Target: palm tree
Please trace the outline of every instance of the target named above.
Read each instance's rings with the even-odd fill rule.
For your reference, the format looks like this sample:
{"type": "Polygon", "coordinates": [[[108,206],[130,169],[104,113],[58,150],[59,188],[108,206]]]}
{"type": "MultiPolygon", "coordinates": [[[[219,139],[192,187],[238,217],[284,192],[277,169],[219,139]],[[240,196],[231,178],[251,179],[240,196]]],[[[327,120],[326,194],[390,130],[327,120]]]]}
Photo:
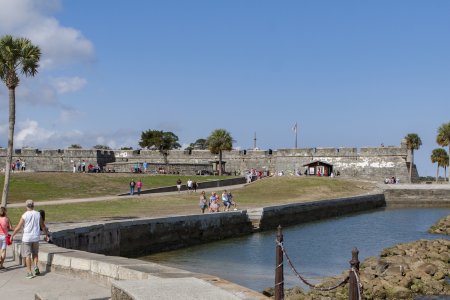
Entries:
{"type": "Polygon", "coordinates": [[[230,133],[224,129],[215,129],[210,135],[207,139],[208,148],[212,154],[219,154],[219,176],[223,175],[222,174],[222,152],[224,151],[228,151],[232,150],[232,145],[234,141],[233,140],[230,133]]]}
{"type": "Polygon", "coordinates": [[[422,142],[420,138],[417,134],[413,133],[411,133],[406,135],[405,138],[407,147],[411,152],[411,160],[409,168],[409,181],[411,184],[412,180],[412,167],[414,163],[414,150],[418,150],[422,144],[422,142]]]}
{"type": "Polygon", "coordinates": [[[27,77],[36,75],[38,71],[40,57],[41,55],[41,51],[39,47],[32,44],[31,41],[25,38],[14,38],[9,35],[5,35],[0,40],[0,79],[4,82],[8,89],[9,93],[9,121],[8,142],[6,162],[4,184],[2,196],[1,206],[6,207],[7,203],[9,188],[10,175],[12,160],[13,144],[15,120],[15,90],[20,81],[19,77],[19,73],[27,77]]]}
{"type": "Polygon", "coordinates": [[[431,158],[432,163],[437,163],[437,169],[436,178],[436,182],[438,182],[439,172],[439,167],[444,167],[445,169],[449,162],[449,157],[446,151],[442,148],[438,148],[433,150],[430,158],[431,158]]]}
{"type": "MultiPolygon", "coordinates": [[[[438,134],[436,140],[437,143],[441,146],[448,146],[449,148],[449,154],[450,152],[450,121],[449,123],[445,123],[441,125],[438,129],[438,134]]],[[[449,184],[450,182],[450,171],[449,173],[449,184]]]]}

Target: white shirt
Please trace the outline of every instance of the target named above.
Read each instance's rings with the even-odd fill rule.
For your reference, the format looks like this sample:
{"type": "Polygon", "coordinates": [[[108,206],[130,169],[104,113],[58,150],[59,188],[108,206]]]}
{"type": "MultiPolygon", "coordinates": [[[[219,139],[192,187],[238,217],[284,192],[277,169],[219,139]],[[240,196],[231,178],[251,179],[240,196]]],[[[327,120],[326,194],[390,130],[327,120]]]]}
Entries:
{"type": "Polygon", "coordinates": [[[33,211],[27,211],[22,215],[22,219],[24,219],[24,226],[22,240],[24,242],[37,242],[39,241],[40,233],[40,213],[37,211],[31,210],[33,211]]]}

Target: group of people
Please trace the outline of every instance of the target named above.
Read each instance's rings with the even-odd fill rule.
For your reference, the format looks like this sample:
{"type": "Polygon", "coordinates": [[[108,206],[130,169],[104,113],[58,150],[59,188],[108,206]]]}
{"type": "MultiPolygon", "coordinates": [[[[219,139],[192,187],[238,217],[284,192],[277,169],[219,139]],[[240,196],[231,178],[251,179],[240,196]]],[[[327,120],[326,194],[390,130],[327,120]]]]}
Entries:
{"type": "Polygon", "coordinates": [[[26,278],[30,279],[41,274],[38,265],[39,239],[40,241],[41,230],[45,235],[45,240],[49,242],[49,233],[45,223],[45,211],[34,211],[34,200],[27,200],[25,204],[26,206],[26,211],[22,216],[17,226],[13,227],[10,220],[7,215],[7,209],[4,207],[0,207],[0,269],[4,269],[4,263],[6,256],[6,249],[7,245],[13,242],[16,234],[22,229],[22,245],[21,249],[27,271],[26,278]],[[9,230],[13,231],[11,235],[9,235],[9,230]]]}
{"type": "Polygon", "coordinates": [[[387,184],[398,184],[400,182],[399,179],[393,176],[390,178],[385,178],[384,183],[387,184]]]}
{"type": "Polygon", "coordinates": [[[136,183],[133,178],[129,183],[130,193],[131,196],[134,195],[136,189],[137,192],[137,195],[140,196],[143,185],[143,184],[140,178],[136,183]]]}
{"type": "Polygon", "coordinates": [[[25,160],[21,160],[19,159],[14,162],[12,162],[11,166],[11,170],[14,171],[25,171],[26,169],[26,164],[25,160]]]}
{"type": "MultiPolygon", "coordinates": [[[[193,180],[189,179],[188,180],[186,183],[186,185],[188,193],[195,192],[197,191],[198,185],[196,181],[191,181],[193,180]]],[[[178,178],[178,180],[176,182],[177,189],[179,193],[181,192],[182,184],[182,182],[180,178],[178,178]]]]}
{"type": "MultiPolygon", "coordinates": [[[[211,212],[220,212],[220,206],[221,206],[219,202],[220,201],[219,197],[216,192],[212,192],[210,198],[209,196],[209,200],[207,199],[205,191],[202,191],[200,197],[199,205],[202,213],[204,213],[207,209],[211,212]]],[[[233,200],[233,196],[231,192],[227,192],[227,190],[224,190],[221,196],[221,200],[222,204],[224,207],[224,211],[229,211],[233,206],[235,211],[236,209],[237,211],[237,205],[236,201],[233,200]]]]}

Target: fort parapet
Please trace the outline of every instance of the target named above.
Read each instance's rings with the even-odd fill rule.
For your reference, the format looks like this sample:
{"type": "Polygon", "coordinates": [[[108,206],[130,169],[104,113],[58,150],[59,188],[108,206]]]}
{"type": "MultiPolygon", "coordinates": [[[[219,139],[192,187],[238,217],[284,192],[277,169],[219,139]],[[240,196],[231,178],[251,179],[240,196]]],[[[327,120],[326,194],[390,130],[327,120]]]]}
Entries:
{"type": "MultiPolygon", "coordinates": [[[[235,150],[222,152],[225,171],[234,174],[244,174],[246,170],[254,169],[272,174],[282,172],[286,175],[304,174],[307,164],[318,161],[332,165],[333,171],[343,177],[351,177],[370,180],[382,180],[394,176],[402,182],[408,182],[410,154],[403,140],[401,146],[352,148],[316,148],[263,150],[235,150]]],[[[117,172],[131,172],[137,164],[141,169],[144,162],[148,162],[148,172],[154,173],[163,170],[167,173],[186,174],[194,174],[202,170],[212,171],[217,166],[218,156],[211,153],[207,150],[170,150],[166,158],[157,150],[115,150],[71,149],[43,150],[25,148],[15,150],[13,160],[26,161],[26,170],[31,171],[53,171],[72,172],[74,163],[77,166],[85,160],[86,165],[98,165],[105,170],[109,170],[117,172]]],[[[4,167],[6,156],[6,149],[0,149],[0,158],[4,167]]],[[[413,165],[413,178],[418,178],[418,173],[413,165]]]]}

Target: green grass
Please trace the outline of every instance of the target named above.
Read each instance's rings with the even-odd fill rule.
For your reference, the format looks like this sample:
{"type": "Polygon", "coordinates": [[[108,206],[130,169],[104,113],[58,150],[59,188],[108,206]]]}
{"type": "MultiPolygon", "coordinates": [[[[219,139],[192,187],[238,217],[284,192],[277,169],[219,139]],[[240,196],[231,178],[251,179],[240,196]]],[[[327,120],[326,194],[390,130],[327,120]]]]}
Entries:
{"type": "MultiPolygon", "coordinates": [[[[185,184],[188,179],[199,182],[211,180],[217,180],[218,176],[189,176],[167,175],[130,174],[118,173],[97,174],[93,173],[22,173],[18,172],[11,175],[8,203],[18,203],[23,202],[27,199],[32,199],[36,201],[64,199],[86,198],[110,195],[115,195],[128,192],[128,183],[132,178],[136,180],[141,179],[143,183],[143,189],[158,187],[175,185],[178,178],[185,184]]],[[[1,175],[0,182],[3,182],[5,176],[1,175]]],[[[233,178],[231,177],[221,177],[224,178],[233,178]]]]}
{"type": "MultiPolygon", "coordinates": [[[[73,222],[87,220],[100,220],[120,218],[155,217],[177,214],[196,214],[201,212],[198,206],[199,192],[190,194],[184,192],[164,196],[158,195],[144,195],[131,197],[123,197],[108,201],[41,206],[37,204],[36,209],[42,209],[46,211],[47,222],[73,222]]],[[[375,187],[369,183],[350,180],[312,177],[275,177],[257,181],[243,188],[232,190],[235,199],[238,204],[238,208],[242,209],[299,202],[343,197],[364,194],[371,190],[375,187]]],[[[17,224],[21,214],[26,210],[23,208],[9,208],[8,212],[13,224],[17,224]]],[[[214,190],[220,194],[224,188],[214,190]]],[[[171,178],[177,180],[177,176],[171,178]]]]}

